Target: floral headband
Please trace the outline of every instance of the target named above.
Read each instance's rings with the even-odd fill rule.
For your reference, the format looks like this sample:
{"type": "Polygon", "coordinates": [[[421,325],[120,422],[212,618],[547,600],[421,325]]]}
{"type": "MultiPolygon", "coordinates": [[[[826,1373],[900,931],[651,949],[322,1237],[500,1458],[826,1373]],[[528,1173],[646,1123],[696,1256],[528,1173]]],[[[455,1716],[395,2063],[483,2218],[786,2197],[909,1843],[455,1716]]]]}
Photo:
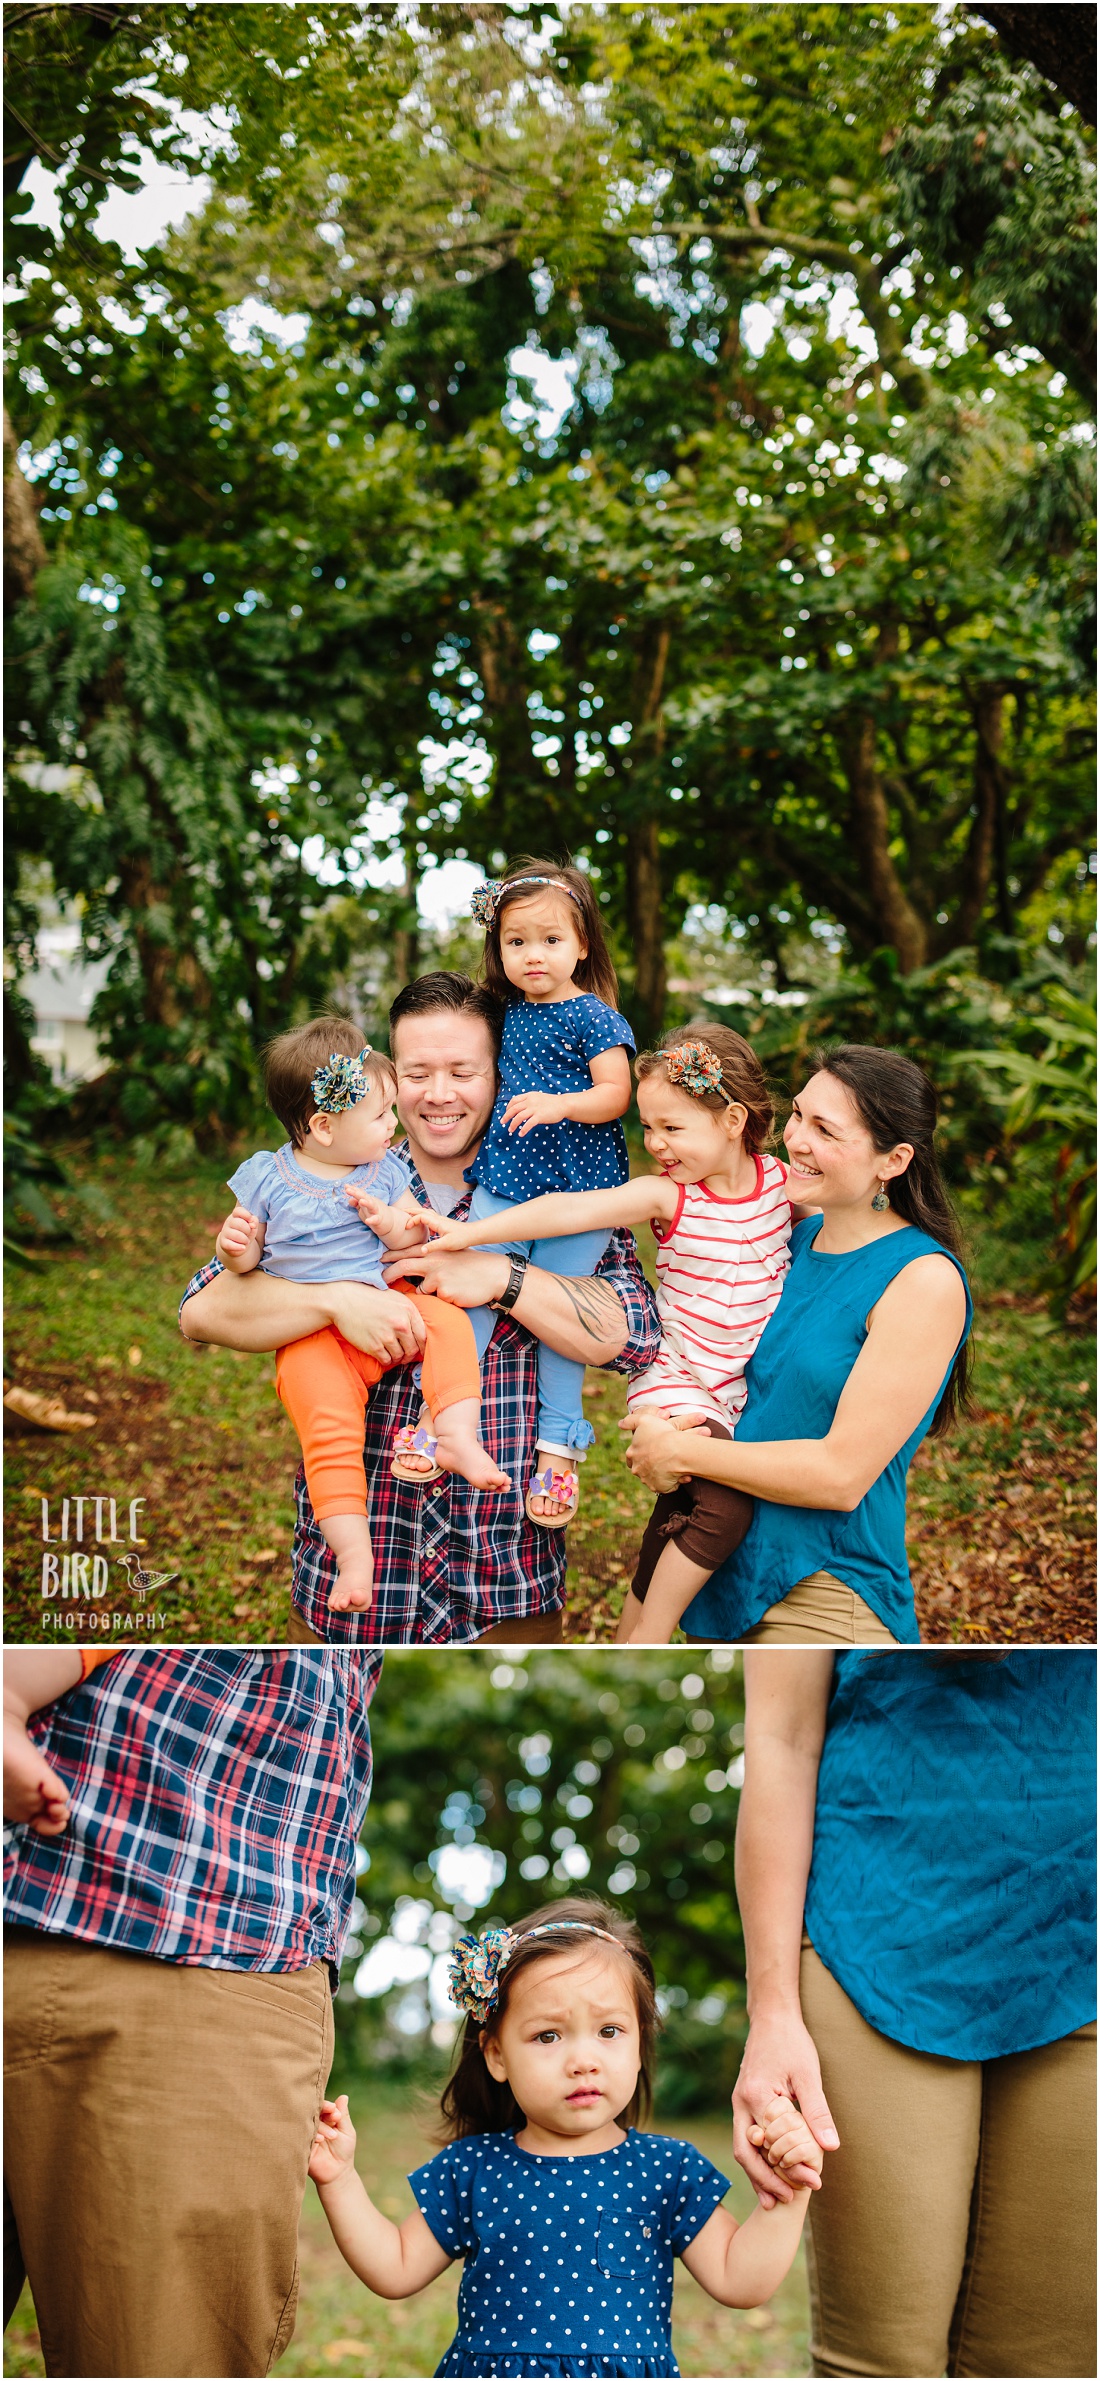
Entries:
{"type": "Polygon", "coordinates": [[[570,886],[559,879],[538,875],[532,875],[500,880],[488,880],[474,891],[471,901],[471,908],[474,919],[488,931],[492,928],[504,898],[510,897],[517,888],[525,886],[546,886],[565,893],[578,907],[582,908],[580,897],[570,886]]]}
{"type": "Polygon", "coordinates": [[[453,1950],[448,1988],[453,2003],[481,2022],[493,2013],[499,1999],[500,1978],[518,1947],[528,1940],[558,1932],[584,1933],[617,1944],[619,1948],[626,1948],[615,1935],[583,1921],[557,1921],[520,1931],[509,1928],[489,1928],[480,1939],[471,1935],[461,1937],[453,1950]]]}
{"type": "Polygon", "coordinates": [[[723,1066],[719,1055],[700,1040],[686,1040],[665,1053],[669,1082],[695,1097],[720,1091],[723,1066]]]}
{"type": "Polygon", "coordinates": [[[311,1080],[311,1090],[319,1112],[338,1115],[364,1098],[368,1079],[362,1063],[371,1052],[371,1045],[367,1044],[356,1057],[333,1052],[326,1063],[317,1070],[311,1080]]]}

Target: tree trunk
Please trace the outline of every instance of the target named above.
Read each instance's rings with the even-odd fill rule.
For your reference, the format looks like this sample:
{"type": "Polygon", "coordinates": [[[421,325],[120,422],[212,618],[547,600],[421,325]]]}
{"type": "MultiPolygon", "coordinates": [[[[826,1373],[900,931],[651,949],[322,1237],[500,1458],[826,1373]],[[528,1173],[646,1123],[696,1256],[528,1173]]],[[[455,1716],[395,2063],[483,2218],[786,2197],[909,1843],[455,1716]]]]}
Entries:
{"type": "Polygon", "coordinates": [[[627,918],[634,959],[634,1000],[646,1037],[654,1040],[663,1026],[667,984],[659,829],[659,765],[664,744],[662,698],[672,627],[666,620],[644,638],[637,657],[633,703],[635,735],[633,767],[641,776],[639,811],[628,821],[626,835],[627,918]]]}
{"type": "Polygon", "coordinates": [[[34,491],[19,468],[15,432],[5,408],[3,417],[4,477],[3,572],[5,612],[32,594],[37,574],[47,559],[38,523],[38,506],[34,491]]]}
{"type": "Polygon", "coordinates": [[[412,806],[411,797],[406,799],[403,829],[404,882],[403,887],[404,908],[403,919],[394,936],[394,963],[398,989],[402,988],[414,979],[418,971],[420,960],[417,897],[418,878],[416,850],[410,813],[412,806]]]}
{"type": "MultiPolygon", "coordinates": [[[[975,811],[964,864],[961,896],[955,914],[935,940],[942,949],[972,942],[985,910],[998,849],[998,829],[1004,817],[1005,787],[1001,756],[1004,737],[1004,689],[992,684],[979,687],[970,698],[976,733],[974,765],[975,811]]],[[[1012,933],[1011,912],[1005,921],[1004,906],[1007,900],[1007,883],[998,882],[1001,931],[1012,933]]],[[[998,868],[999,881],[1004,873],[998,868]]]]}
{"type": "Polygon", "coordinates": [[[888,808],[877,762],[874,719],[865,714],[854,717],[840,733],[839,742],[848,784],[853,841],[862,866],[866,889],[873,903],[883,941],[896,951],[901,972],[906,975],[925,963],[929,951],[926,925],[908,897],[889,849],[891,836],[888,808]]]}

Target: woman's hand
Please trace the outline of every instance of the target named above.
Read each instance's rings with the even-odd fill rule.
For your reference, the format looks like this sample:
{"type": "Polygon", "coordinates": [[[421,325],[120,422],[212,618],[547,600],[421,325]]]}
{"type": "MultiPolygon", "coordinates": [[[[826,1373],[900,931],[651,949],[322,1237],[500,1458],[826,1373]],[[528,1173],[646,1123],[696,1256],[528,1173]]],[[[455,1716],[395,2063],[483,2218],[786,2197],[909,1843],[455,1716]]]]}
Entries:
{"type": "Polygon", "coordinates": [[[671,1493],[692,1475],[691,1453],[693,1441],[710,1449],[714,1443],[706,1431],[688,1430],[658,1416],[643,1414],[636,1417],[628,1416],[618,1427],[633,1434],[626,1457],[629,1468],[643,1483],[659,1493],[671,1493]]]}
{"type": "Polygon", "coordinates": [[[762,2208],[793,2198],[793,2186],[817,2187],[817,2170],[799,2163],[779,2174],[768,2162],[758,2144],[770,2110],[777,2098],[794,2102],[820,2150],[831,2150],[839,2147],[839,2137],[823,2090],[817,2049],[800,2016],[756,2020],[751,2026],[732,2103],[734,2154],[756,2191],[762,2208]]]}
{"type": "Polygon", "coordinates": [[[335,2102],[323,2101],[311,2150],[308,2168],[309,2176],[320,2186],[328,2186],[342,2179],[349,2168],[353,2170],[356,2135],[348,2110],[348,2098],[345,2093],[335,2102]]]}

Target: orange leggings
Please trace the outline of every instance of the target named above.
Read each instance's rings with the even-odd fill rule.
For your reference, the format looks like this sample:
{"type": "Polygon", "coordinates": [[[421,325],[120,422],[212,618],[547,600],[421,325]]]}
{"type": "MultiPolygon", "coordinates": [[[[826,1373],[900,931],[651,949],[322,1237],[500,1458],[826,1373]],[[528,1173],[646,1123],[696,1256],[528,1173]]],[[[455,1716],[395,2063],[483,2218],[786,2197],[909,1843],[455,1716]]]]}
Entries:
{"type": "MultiPolygon", "coordinates": [[[[363,1443],[363,1422],[369,1391],[392,1366],[349,1343],[336,1328],[328,1327],[280,1349],[276,1357],[276,1391],[291,1417],[300,1438],[310,1498],[317,1521],[341,1514],[367,1514],[363,1443]]],[[[466,1311],[403,1282],[394,1285],[417,1306],[428,1334],[421,1358],[423,1394],[434,1421],[442,1410],[463,1399],[480,1399],[481,1380],[473,1331],[466,1311]]]]}

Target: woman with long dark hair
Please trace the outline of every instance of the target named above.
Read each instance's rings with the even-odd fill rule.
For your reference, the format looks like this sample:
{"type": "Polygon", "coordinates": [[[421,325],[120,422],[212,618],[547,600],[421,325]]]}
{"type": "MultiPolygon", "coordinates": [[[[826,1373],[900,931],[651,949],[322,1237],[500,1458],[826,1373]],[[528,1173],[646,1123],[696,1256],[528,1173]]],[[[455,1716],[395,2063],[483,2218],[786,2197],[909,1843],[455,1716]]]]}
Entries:
{"type": "Polygon", "coordinates": [[[815,2375],[1073,2376],[1095,2372],[1095,1654],[1083,1650],[845,1651],[747,1651],[745,1771],[737,1828],[737,1890],[746,1951],[749,2034],[733,2103],[735,2153],[765,2208],[805,2178],[794,2159],[760,2154],[758,2113],[778,2091],[795,2101],[826,2158],[821,2191],[810,2202],[811,2348],[815,2375]]]}
{"type": "MultiPolygon", "coordinates": [[[[682,1625],[692,1641],[730,1640],[879,1645],[920,1641],[904,1545],[907,1466],[926,1433],[948,1430],[965,1397],[971,1307],[957,1227],[934,1151],[936,1097],[924,1072],[901,1053],[847,1044],[818,1053],[813,1075],[794,1101],[785,1134],[791,1202],[816,1211],[794,1226],[788,1281],[747,1368],[748,1400],[731,1440],[646,1417],[635,1423],[630,1467],[671,1501],[686,1479],[713,1480],[753,1496],[757,1506],[743,1542],[688,1605],[682,1625]]],[[[645,1637],[644,1604],[628,1595],[625,1615],[636,1642],[645,1637]]]]}

